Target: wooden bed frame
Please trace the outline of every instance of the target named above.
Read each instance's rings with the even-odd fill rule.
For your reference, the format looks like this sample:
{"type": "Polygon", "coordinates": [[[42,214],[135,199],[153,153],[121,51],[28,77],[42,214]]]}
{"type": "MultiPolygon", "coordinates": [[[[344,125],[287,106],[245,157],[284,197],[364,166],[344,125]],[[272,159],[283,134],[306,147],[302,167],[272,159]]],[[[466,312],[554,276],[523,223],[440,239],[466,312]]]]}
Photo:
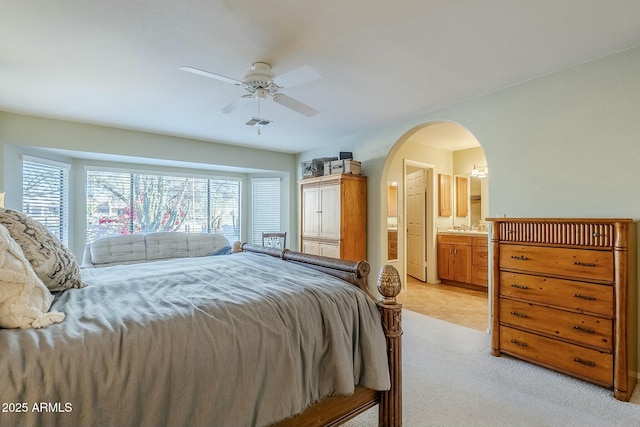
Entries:
{"type": "Polygon", "coordinates": [[[379,427],[396,427],[402,425],[402,380],[401,357],[401,313],[402,305],[395,299],[401,288],[386,286],[378,279],[378,290],[383,296],[383,300],[377,300],[368,289],[367,279],[371,266],[365,261],[354,262],[302,253],[283,249],[271,248],[243,243],[236,250],[265,254],[325,272],[357,286],[376,302],[382,316],[382,327],[386,337],[391,387],[388,391],[381,392],[357,386],[353,395],[329,397],[310,407],[300,414],[275,424],[274,427],[302,427],[337,426],[379,404],[379,427]]]}

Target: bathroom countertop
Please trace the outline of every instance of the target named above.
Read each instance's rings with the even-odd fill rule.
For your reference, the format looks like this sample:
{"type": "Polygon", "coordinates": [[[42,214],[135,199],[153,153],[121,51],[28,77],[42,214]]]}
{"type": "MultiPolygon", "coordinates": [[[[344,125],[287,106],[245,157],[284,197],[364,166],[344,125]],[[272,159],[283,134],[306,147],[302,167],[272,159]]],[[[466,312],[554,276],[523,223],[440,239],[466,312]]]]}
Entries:
{"type": "Polygon", "coordinates": [[[482,231],[464,230],[466,231],[460,230],[448,230],[446,231],[438,231],[438,234],[460,235],[482,236],[488,236],[488,231],[482,231]]]}

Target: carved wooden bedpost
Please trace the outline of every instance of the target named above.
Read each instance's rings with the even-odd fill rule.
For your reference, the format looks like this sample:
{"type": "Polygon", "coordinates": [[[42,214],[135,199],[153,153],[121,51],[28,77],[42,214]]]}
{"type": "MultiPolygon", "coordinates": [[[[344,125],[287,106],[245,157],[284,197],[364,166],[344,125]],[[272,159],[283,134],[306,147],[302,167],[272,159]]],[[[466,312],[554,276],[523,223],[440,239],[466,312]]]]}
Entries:
{"type": "Polygon", "coordinates": [[[402,305],[395,299],[401,289],[401,281],[397,270],[392,265],[386,265],[381,268],[378,278],[377,289],[384,298],[376,303],[381,313],[384,330],[386,336],[391,386],[390,390],[381,393],[381,398],[379,406],[379,427],[398,427],[402,425],[402,343],[401,313],[402,305]]]}

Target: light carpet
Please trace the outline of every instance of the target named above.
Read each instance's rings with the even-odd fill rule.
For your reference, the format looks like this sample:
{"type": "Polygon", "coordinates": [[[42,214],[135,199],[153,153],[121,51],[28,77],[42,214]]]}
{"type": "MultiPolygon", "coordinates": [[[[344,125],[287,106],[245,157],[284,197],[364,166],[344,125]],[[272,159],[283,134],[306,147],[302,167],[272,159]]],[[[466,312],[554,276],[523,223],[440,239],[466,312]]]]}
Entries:
{"type": "MultiPolygon", "coordinates": [[[[494,357],[490,355],[490,337],[486,333],[456,325],[403,309],[403,425],[408,427],[445,426],[506,426],[617,427],[640,426],[640,385],[635,391],[630,402],[622,402],[613,398],[611,390],[541,367],[506,356],[494,357]]],[[[369,427],[377,425],[377,406],[345,424],[349,427],[369,427]]]]}

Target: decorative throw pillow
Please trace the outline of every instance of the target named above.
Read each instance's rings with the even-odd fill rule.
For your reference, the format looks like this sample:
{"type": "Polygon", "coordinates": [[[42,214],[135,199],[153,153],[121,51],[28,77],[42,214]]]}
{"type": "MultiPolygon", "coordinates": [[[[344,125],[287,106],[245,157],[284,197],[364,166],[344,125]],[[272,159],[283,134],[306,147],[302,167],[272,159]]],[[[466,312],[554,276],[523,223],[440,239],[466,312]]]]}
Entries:
{"type": "Polygon", "coordinates": [[[61,322],[64,318],[64,314],[59,312],[47,312],[55,298],[36,275],[17,242],[13,239],[6,228],[0,224],[0,328],[40,328],[53,323],[61,322]]]}
{"type": "Polygon", "coordinates": [[[0,223],[7,228],[11,236],[20,246],[25,256],[36,274],[50,291],[60,291],[72,288],[81,288],[85,286],[81,279],[79,267],[75,257],[67,247],[41,224],[23,213],[8,209],[0,208],[0,223]]]}

